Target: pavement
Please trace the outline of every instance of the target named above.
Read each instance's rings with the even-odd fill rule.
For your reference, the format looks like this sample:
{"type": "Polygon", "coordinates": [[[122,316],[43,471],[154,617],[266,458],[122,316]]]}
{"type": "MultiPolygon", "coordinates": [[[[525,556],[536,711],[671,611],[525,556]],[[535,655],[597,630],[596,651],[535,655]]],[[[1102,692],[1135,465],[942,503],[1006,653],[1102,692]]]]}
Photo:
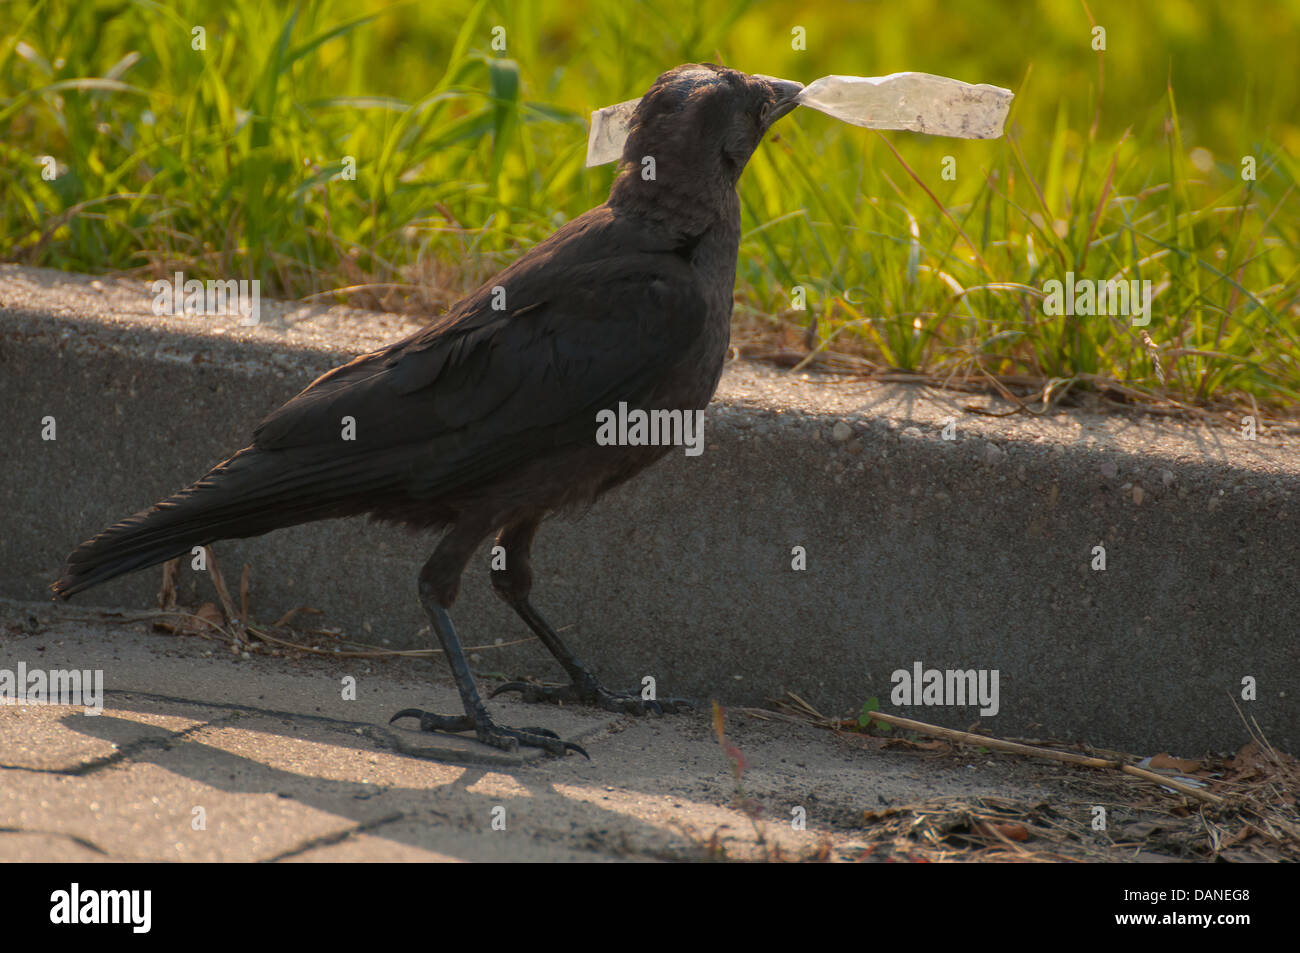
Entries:
{"type": "MultiPolygon", "coordinates": [[[[978,751],[834,734],[820,728],[725,712],[725,739],[745,758],[741,790],[715,734],[708,704],[695,714],[640,717],[495,700],[491,709],[502,723],[547,726],[586,746],[592,759],[500,752],[471,740],[386,725],[393,711],[413,705],[456,712],[456,693],[439,660],[242,657],[202,638],[156,633],[146,622],[69,621],[61,608],[8,601],[0,604],[0,626],[9,659],[17,655],[46,670],[74,668],[103,671],[106,692],[101,715],[70,706],[0,705],[0,861],[590,861],[863,859],[868,814],[924,803],[968,804],[982,798],[1027,811],[1051,803],[1058,818],[1085,832],[1095,803],[1112,804],[1115,793],[1098,788],[1098,772],[978,751]],[[347,677],[355,678],[356,700],[343,698],[347,677]]],[[[1171,859],[1162,855],[1105,848],[1112,859],[1171,859]]],[[[887,846],[878,846],[871,859],[910,859],[887,846]]]]}

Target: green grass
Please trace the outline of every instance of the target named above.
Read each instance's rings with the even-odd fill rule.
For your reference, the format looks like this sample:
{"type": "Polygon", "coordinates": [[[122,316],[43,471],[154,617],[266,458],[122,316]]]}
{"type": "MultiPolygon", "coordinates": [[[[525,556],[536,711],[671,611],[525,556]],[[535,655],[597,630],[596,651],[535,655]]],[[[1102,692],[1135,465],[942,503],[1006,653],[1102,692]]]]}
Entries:
{"type": "Polygon", "coordinates": [[[910,68],[1011,87],[1017,95],[1006,139],[984,143],[859,130],[805,109],[785,119],[745,172],[737,318],[743,336],[770,347],[813,339],[821,356],[849,354],[861,365],[948,380],[997,379],[1021,393],[1100,391],[1123,398],[1292,413],[1300,400],[1299,76],[1289,68],[1300,3],[1125,2],[765,3],[669,0],[645,6],[604,0],[576,6],[536,3],[227,2],[222,4],[83,0],[0,5],[0,156],[0,258],[76,271],[262,278],[264,292],[293,297],[348,291],[355,304],[435,313],[562,223],[605,199],[613,168],[584,169],[587,112],[641,93],[658,72],[684,61],[719,58],[737,68],[808,81],[828,73],[875,74],[910,68]],[[1121,318],[1047,317],[1039,303],[1044,282],[1070,271],[1081,277],[1149,279],[1157,291],[1150,326],[1137,330],[1121,318]],[[1090,18],[1107,29],[1107,52],[1091,50],[1090,18]],[[807,51],[791,50],[791,26],[807,28],[807,51]],[[807,289],[808,312],[790,310],[794,286],[807,289]],[[356,180],[339,179],[344,156],[356,157],[356,180]],[[193,26],[206,27],[206,50],[191,49],[193,26]],[[61,169],[53,182],[41,177],[47,154],[61,169]],[[1242,180],[1242,157],[1255,157],[1256,179],[1242,180]],[[491,49],[496,26],[505,28],[506,50],[491,49]],[[955,179],[941,176],[945,156],[955,159],[955,179]]]}

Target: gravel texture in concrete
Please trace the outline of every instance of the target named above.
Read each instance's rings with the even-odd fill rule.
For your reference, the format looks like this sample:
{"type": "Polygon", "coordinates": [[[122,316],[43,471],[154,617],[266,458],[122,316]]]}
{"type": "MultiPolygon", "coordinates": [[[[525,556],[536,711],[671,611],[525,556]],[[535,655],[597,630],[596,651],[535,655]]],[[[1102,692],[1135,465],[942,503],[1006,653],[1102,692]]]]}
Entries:
{"type": "MultiPolygon", "coordinates": [[[[734,711],[725,716],[726,739],[745,759],[741,790],[712,730],[710,713],[639,717],[499,701],[493,708],[507,724],[543,724],[588,747],[592,759],[504,755],[476,743],[385,726],[392,711],[412,705],[455,711],[457,692],[438,661],[239,658],[199,638],[159,636],[145,625],[63,620],[47,605],[0,602],[0,633],[7,655],[52,669],[76,667],[103,672],[106,693],[102,714],[92,716],[73,706],[0,705],[0,861],[620,861],[772,858],[778,847],[785,858],[858,859],[865,844],[865,813],[935,801],[958,806],[989,797],[1025,810],[1050,803],[1055,820],[1087,834],[1093,803],[1113,803],[1115,792],[1094,787],[1101,773],[975,751],[939,752],[901,742],[843,737],[810,726],[756,720],[734,711]],[[344,698],[343,679],[355,679],[356,700],[344,698]]],[[[1093,850],[1110,859],[1171,859],[1157,851],[1117,851],[1098,838],[1093,850]]]]}
{"type": "MultiPolygon", "coordinates": [[[[655,676],[660,693],[751,705],[794,689],[829,714],[851,713],[874,696],[886,710],[960,728],[979,722],[995,732],[1084,739],[1108,746],[1197,752],[1235,749],[1245,738],[1232,698],[1284,749],[1300,745],[1300,650],[1293,617],[1300,581],[1296,521],[1300,464],[1293,438],[1147,417],[1070,411],[991,418],[967,409],[1008,410],[998,401],[959,393],[788,372],[739,362],[729,366],[707,417],[703,455],[673,454],[577,519],[557,519],[543,529],[535,550],[535,603],[612,688],[629,688],[655,676]],[[898,674],[919,665],[924,669],[998,672],[997,713],[970,704],[904,705],[891,698],[898,674]]],[[[412,320],[333,307],[263,303],[261,326],[241,329],[236,318],[154,316],[146,285],[0,265],[0,398],[5,458],[0,477],[0,596],[41,600],[70,548],[108,525],[176,491],[248,441],[256,421],[331,366],[413,329],[412,320]],[[56,422],[56,440],[41,439],[48,418],[56,422]]],[[[434,540],[356,520],[313,524],[215,547],[228,582],[251,563],[254,613],[265,622],[303,604],[325,610],[322,622],[366,643],[392,647],[428,644],[413,581],[434,540]]],[[[468,646],[523,640],[528,630],[489,593],[486,550],[467,574],[453,616],[468,646]]],[[[479,651],[474,664],[491,671],[556,676],[559,672],[536,641],[479,651]]],[[[73,605],[150,607],[160,575],[151,569],[79,596],[73,605]]],[[[185,568],[181,596],[194,603],[214,598],[210,580],[185,568]]]]}

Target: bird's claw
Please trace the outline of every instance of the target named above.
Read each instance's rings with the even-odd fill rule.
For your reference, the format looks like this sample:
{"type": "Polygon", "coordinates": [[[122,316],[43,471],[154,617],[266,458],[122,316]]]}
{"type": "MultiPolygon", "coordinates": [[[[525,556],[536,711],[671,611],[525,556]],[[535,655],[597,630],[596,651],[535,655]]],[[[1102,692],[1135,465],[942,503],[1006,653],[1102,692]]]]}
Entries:
{"type": "Polygon", "coordinates": [[[529,727],[520,729],[498,725],[489,720],[477,721],[468,715],[446,716],[415,709],[405,709],[395,714],[390,720],[390,724],[404,717],[413,717],[419,719],[419,730],[424,731],[460,732],[474,731],[478,741],[503,750],[515,752],[520,746],[541,748],[551,755],[563,756],[569,751],[573,751],[590,760],[590,756],[583,747],[575,743],[564,741],[554,732],[545,728],[529,727]]]}
{"type": "Polygon", "coordinates": [[[520,691],[520,700],[527,703],[566,703],[581,704],[613,712],[635,714],[672,714],[694,709],[694,705],[686,699],[674,698],[646,699],[637,694],[612,692],[597,683],[582,685],[571,683],[561,686],[546,686],[519,680],[501,685],[491,693],[490,698],[509,691],[520,691]]]}

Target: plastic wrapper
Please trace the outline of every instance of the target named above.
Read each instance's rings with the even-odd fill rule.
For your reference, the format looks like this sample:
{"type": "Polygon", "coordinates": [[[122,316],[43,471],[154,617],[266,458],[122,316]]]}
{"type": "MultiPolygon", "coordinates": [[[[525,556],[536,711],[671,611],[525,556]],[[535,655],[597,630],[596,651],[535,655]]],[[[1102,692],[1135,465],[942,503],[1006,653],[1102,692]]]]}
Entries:
{"type": "MultiPolygon", "coordinates": [[[[985,84],[971,84],[927,73],[903,72],[880,77],[828,76],[807,85],[799,96],[799,103],[851,124],[874,129],[902,130],[956,138],[987,139],[1001,137],[1013,96],[1009,90],[985,84]]],[[[638,98],[609,106],[592,112],[586,164],[592,167],[619,159],[638,98]]]]}

